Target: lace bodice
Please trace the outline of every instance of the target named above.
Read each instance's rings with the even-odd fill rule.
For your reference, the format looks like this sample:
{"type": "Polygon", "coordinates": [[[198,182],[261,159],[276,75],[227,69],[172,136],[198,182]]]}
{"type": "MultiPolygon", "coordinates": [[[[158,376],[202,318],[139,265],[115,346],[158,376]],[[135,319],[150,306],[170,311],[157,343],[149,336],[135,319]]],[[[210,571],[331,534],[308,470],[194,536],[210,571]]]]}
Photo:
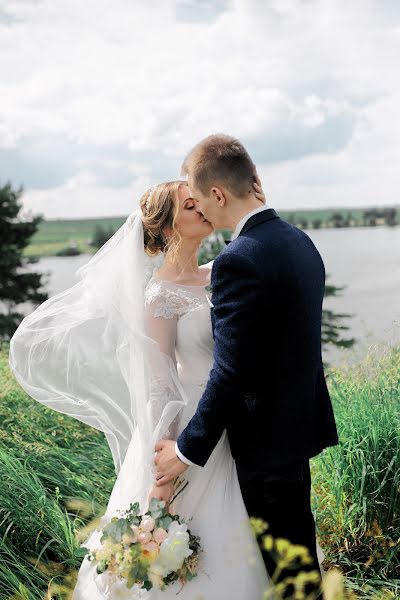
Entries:
{"type": "Polygon", "coordinates": [[[146,290],[145,299],[146,306],[154,305],[154,317],[161,317],[166,319],[170,319],[174,317],[180,317],[204,304],[204,293],[205,289],[201,286],[185,286],[164,280],[160,280],[153,276],[149,282],[146,290]],[[196,294],[197,290],[201,293],[196,294]]]}
{"type": "Polygon", "coordinates": [[[181,379],[193,383],[200,383],[204,384],[207,380],[213,357],[213,342],[210,309],[211,305],[210,293],[202,286],[192,286],[182,285],[159,279],[153,275],[146,288],[145,297],[146,320],[149,334],[158,341],[160,348],[172,358],[176,365],[181,379]]]}

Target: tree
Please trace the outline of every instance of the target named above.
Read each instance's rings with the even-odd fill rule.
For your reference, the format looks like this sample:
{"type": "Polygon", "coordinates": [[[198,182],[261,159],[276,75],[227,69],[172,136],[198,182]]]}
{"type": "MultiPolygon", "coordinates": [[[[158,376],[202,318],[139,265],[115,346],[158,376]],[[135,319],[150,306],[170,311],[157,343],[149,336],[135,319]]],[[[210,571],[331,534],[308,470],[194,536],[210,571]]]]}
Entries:
{"type": "Polygon", "coordinates": [[[312,228],[315,229],[320,229],[322,224],[322,220],[319,218],[312,220],[312,228]]]}
{"type": "Polygon", "coordinates": [[[23,204],[19,201],[24,189],[13,190],[11,184],[8,182],[0,188],[0,309],[0,340],[5,341],[9,340],[22,319],[25,315],[15,310],[18,305],[25,302],[29,302],[35,305],[42,303],[48,298],[48,294],[39,290],[44,284],[41,278],[45,275],[26,269],[28,264],[37,262],[37,258],[29,258],[23,257],[23,249],[29,244],[31,236],[36,233],[39,223],[44,219],[40,214],[26,221],[26,215],[19,215],[23,204]]]}
{"type": "Polygon", "coordinates": [[[308,221],[304,218],[299,220],[298,225],[301,229],[307,229],[308,227],[308,221]]]}
{"type": "Polygon", "coordinates": [[[296,222],[297,218],[295,213],[289,213],[286,218],[286,221],[291,224],[294,225],[296,222]]]}
{"type": "Polygon", "coordinates": [[[375,209],[368,209],[363,212],[363,218],[364,226],[376,226],[376,221],[378,217],[378,211],[375,209]]]}
{"type": "Polygon", "coordinates": [[[92,240],[91,245],[99,249],[101,247],[114,235],[115,231],[110,225],[108,231],[100,225],[96,225],[92,240]]]}
{"type": "Polygon", "coordinates": [[[331,221],[333,225],[333,227],[338,228],[345,226],[345,221],[343,216],[342,213],[338,212],[334,212],[331,217],[331,221]]]}
{"type": "Polygon", "coordinates": [[[396,208],[392,207],[394,208],[387,208],[382,211],[383,216],[385,220],[386,225],[391,226],[391,227],[396,225],[396,218],[397,212],[396,208]]]}
{"type": "MultiPolygon", "coordinates": [[[[354,315],[348,314],[336,313],[330,310],[324,309],[322,311],[322,345],[324,348],[328,344],[332,344],[339,347],[345,348],[349,348],[353,346],[355,342],[355,338],[348,338],[342,337],[342,333],[350,328],[342,322],[354,315]]],[[[326,284],[324,298],[331,297],[336,297],[346,286],[337,286],[326,284]]]]}

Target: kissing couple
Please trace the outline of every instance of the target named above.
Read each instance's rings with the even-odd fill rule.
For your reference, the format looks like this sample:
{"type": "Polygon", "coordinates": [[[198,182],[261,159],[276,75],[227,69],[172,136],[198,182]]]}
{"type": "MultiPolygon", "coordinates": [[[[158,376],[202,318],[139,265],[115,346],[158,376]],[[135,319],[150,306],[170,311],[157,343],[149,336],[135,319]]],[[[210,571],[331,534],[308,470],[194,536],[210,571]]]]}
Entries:
{"type": "MultiPolygon", "coordinates": [[[[280,590],[279,584],[302,571],[313,574],[304,591],[312,598],[320,598],[322,551],[316,541],[315,524],[310,504],[310,458],[339,442],[321,357],[321,322],[326,272],[321,256],[308,235],[283,219],[267,204],[255,166],[244,146],[234,137],[217,134],[200,141],[184,159],[182,170],[185,179],[156,185],[142,195],[139,209],[132,212],[121,227],[76,275],[81,279],[76,285],[47,300],[23,320],[10,342],[10,365],[22,387],[39,402],[103,431],[110,447],[117,476],[102,522],[137,499],[144,510],[153,496],[170,504],[170,510],[190,521],[190,529],[200,537],[202,549],[200,574],[179,592],[182,600],[261,600],[265,591],[280,590]],[[283,539],[306,548],[309,561],[295,569],[280,569],[276,540],[283,539]],[[231,229],[232,239],[211,263],[200,264],[199,253],[202,243],[216,229],[231,229]],[[257,543],[249,523],[249,516],[265,521],[271,544],[257,543]]],[[[102,588],[85,556],[79,571],[73,600],[130,598],[128,592],[102,588]]],[[[162,592],[153,588],[144,596],[150,600],[173,600],[179,588],[175,583],[162,592]]],[[[90,549],[98,544],[97,532],[92,532],[84,544],[90,549]]],[[[278,597],[292,597],[294,588],[290,584],[278,597]]]]}

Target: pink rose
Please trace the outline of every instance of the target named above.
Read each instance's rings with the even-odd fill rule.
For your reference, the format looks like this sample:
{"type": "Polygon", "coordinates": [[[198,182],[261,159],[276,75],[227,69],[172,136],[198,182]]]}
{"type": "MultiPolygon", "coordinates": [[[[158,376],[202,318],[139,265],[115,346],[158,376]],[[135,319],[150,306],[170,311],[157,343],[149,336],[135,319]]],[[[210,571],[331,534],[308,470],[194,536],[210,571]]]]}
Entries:
{"type": "Polygon", "coordinates": [[[140,544],[144,545],[148,543],[152,540],[152,535],[151,533],[146,531],[143,531],[139,533],[138,539],[140,543],[140,544]]]}
{"type": "Polygon", "coordinates": [[[154,531],[153,536],[153,537],[156,543],[160,545],[161,545],[162,542],[167,538],[168,534],[166,530],[162,528],[158,528],[154,531]]]}
{"type": "Polygon", "coordinates": [[[153,518],[149,515],[145,515],[142,519],[141,524],[140,522],[139,528],[141,531],[150,532],[153,530],[155,526],[155,522],[153,518]]]}

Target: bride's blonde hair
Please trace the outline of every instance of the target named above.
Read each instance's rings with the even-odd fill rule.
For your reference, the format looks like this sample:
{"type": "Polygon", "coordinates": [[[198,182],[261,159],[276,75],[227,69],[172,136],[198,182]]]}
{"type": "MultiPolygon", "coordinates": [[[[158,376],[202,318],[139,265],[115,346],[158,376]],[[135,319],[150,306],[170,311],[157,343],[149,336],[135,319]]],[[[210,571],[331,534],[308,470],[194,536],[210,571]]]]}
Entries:
{"type": "Polygon", "coordinates": [[[149,256],[155,256],[162,251],[170,262],[174,262],[181,244],[181,237],[175,225],[176,219],[178,212],[178,191],[181,185],[187,185],[187,182],[183,180],[162,183],[146,191],[140,199],[140,206],[142,213],[142,218],[144,234],[144,249],[149,256]],[[167,236],[165,232],[168,228],[172,233],[172,235],[167,236]]]}

